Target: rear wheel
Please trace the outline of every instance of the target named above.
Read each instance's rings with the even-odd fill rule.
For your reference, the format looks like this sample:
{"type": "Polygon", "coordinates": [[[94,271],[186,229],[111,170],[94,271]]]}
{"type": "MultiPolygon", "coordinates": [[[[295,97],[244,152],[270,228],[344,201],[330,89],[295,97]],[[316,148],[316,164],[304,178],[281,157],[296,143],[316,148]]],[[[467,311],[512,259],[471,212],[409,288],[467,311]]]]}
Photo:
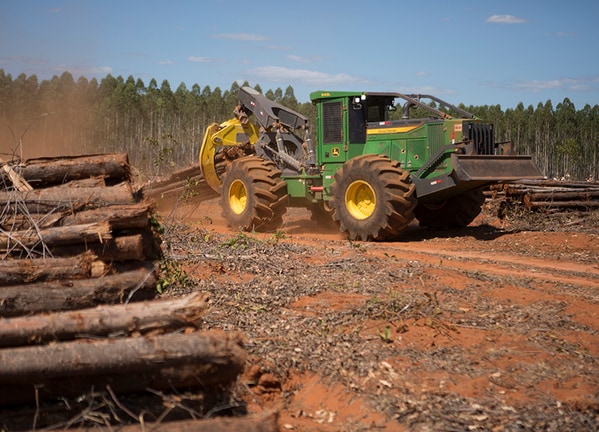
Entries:
{"type": "Polygon", "coordinates": [[[464,227],[470,224],[480,213],[485,200],[482,189],[475,189],[458,196],[450,198],[442,202],[436,203],[419,204],[414,211],[415,215],[418,220],[420,225],[435,230],[464,227]]]}
{"type": "Polygon", "coordinates": [[[330,206],[333,210],[333,219],[339,222],[341,231],[347,232],[351,240],[388,240],[396,237],[406,228],[413,218],[413,210],[416,204],[415,191],[415,185],[411,183],[409,173],[400,168],[399,162],[391,161],[388,157],[381,155],[363,155],[347,161],[337,172],[334,177],[334,182],[331,187],[332,195],[330,206]]]}
{"type": "Polygon", "coordinates": [[[233,161],[223,176],[221,190],[221,204],[224,217],[230,227],[247,231],[253,230],[262,231],[278,228],[282,222],[282,218],[286,210],[287,192],[286,184],[281,178],[281,171],[277,169],[273,162],[254,156],[248,156],[233,161]]]}

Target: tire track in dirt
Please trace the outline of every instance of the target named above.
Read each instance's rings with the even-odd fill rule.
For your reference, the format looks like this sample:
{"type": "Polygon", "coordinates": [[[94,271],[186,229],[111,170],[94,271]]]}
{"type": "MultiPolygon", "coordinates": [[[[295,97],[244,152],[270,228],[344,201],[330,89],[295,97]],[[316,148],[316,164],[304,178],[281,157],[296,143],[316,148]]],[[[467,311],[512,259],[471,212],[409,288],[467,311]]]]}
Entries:
{"type": "MultiPolygon", "coordinates": [[[[439,248],[438,244],[431,246],[426,246],[409,243],[391,243],[381,246],[368,247],[369,252],[379,256],[388,255],[407,260],[420,261],[432,266],[472,273],[478,272],[489,275],[526,279],[595,289],[599,289],[599,268],[586,264],[582,264],[571,261],[532,258],[515,254],[495,253],[491,256],[488,252],[472,251],[439,248]]],[[[589,300],[599,301],[599,293],[589,300]]]]}

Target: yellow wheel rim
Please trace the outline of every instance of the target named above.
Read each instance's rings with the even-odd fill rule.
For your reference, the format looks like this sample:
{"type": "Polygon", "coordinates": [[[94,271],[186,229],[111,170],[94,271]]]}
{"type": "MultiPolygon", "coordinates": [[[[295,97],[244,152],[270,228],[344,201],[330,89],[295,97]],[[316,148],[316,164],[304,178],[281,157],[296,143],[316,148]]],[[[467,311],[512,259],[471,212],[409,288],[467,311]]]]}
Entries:
{"type": "Polygon", "coordinates": [[[239,214],[243,213],[246,208],[247,202],[247,190],[243,182],[239,180],[235,180],[230,186],[228,196],[229,205],[231,209],[235,214],[239,214]]]}
{"type": "Polygon", "coordinates": [[[345,198],[346,206],[350,215],[356,219],[361,220],[367,219],[369,217],[374,213],[376,206],[376,198],[374,190],[366,181],[358,180],[350,184],[346,191],[345,198]]]}

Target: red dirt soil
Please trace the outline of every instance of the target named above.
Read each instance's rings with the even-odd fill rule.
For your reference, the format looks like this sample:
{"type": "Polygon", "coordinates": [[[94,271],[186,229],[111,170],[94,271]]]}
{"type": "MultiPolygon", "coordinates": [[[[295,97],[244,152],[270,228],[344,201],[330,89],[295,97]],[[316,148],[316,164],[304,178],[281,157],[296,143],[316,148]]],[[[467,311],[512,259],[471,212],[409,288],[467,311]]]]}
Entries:
{"type": "MultiPolygon", "coordinates": [[[[290,208],[276,241],[304,247],[308,252],[289,257],[299,266],[362,266],[360,271],[333,281],[324,274],[317,291],[301,295],[272,313],[281,314],[281,322],[301,323],[330,316],[345,313],[350,318],[321,332],[321,337],[331,343],[322,345],[338,352],[301,352],[306,347],[301,340],[290,340],[304,366],[282,370],[273,359],[251,353],[241,384],[240,396],[246,403],[250,416],[278,413],[281,430],[308,431],[408,430],[558,430],[559,423],[596,428],[599,417],[599,229],[597,222],[564,224],[550,231],[514,228],[512,221],[499,220],[489,211],[484,211],[471,226],[461,230],[430,233],[414,224],[400,241],[384,243],[350,243],[343,234],[310,220],[308,211],[290,208]],[[317,362],[331,363],[334,379],[320,371],[317,362]],[[365,360],[358,369],[349,365],[361,363],[350,356],[360,356],[365,360]],[[381,277],[390,279],[379,287],[375,282],[381,277]],[[359,353],[347,345],[360,342],[359,353]],[[315,367],[304,367],[313,360],[315,367]]],[[[161,210],[165,219],[181,221],[196,231],[234,237],[240,234],[225,227],[217,200],[161,210]]],[[[237,283],[259,280],[263,276],[245,270],[234,271],[200,263],[187,269],[192,278],[237,283]]],[[[252,237],[267,241],[275,235],[250,233],[252,237]]],[[[248,334],[248,347],[264,343],[248,334]]],[[[239,329],[234,322],[222,322],[225,330],[239,329]]]]}

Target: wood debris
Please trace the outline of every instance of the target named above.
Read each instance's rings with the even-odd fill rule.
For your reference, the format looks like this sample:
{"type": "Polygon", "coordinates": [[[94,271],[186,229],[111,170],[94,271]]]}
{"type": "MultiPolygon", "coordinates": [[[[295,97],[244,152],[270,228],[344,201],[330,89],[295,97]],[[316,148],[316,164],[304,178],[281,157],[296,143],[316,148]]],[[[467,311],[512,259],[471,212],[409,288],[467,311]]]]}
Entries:
{"type": "Polygon", "coordinates": [[[523,180],[518,182],[492,186],[488,195],[495,199],[502,199],[511,204],[519,204],[531,210],[564,210],[568,209],[585,210],[599,209],[599,182],[582,182],[551,180],[523,180]]]}

